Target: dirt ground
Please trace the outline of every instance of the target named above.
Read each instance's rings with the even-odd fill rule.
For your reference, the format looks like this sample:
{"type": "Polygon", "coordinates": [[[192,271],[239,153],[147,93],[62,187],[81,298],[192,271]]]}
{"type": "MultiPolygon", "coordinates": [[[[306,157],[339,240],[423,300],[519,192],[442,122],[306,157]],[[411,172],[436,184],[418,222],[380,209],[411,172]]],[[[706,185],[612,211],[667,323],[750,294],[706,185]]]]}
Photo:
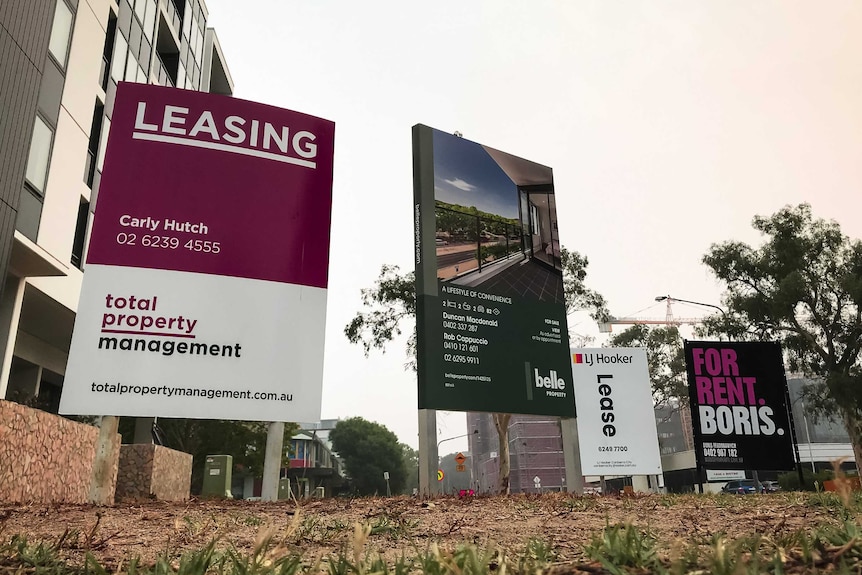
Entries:
{"type": "Polygon", "coordinates": [[[731,538],[747,535],[777,536],[839,522],[834,509],[812,502],[812,494],[778,493],[766,495],[734,496],[665,495],[582,497],[560,494],[496,496],[461,499],[446,497],[424,500],[408,497],[312,500],[301,502],[192,501],[183,503],[128,502],[109,507],[33,505],[15,506],[0,504],[0,539],[7,541],[15,534],[25,534],[30,541],[63,542],[58,546],[67,558],[78,561],[88,549],[106,566],[137,557],[148,563],[163,553],[174,557],[186,550],[197,549],[218,538],[219,546],[250,550],[261,533],[274,532],[273,541],[315,558],[346,548],[357,522],[373,527],[368,546],[392,558],[404,551],[409,555],[435,541],[444,549],[465,543],[522,551],[530,538],[538,538],[552,545],[559,561],[583,560],[583,547],[607,525],[628,522],[650,530],[668,549],[675,541],[707,541],[715,535],[725,533],[731,538]]]}

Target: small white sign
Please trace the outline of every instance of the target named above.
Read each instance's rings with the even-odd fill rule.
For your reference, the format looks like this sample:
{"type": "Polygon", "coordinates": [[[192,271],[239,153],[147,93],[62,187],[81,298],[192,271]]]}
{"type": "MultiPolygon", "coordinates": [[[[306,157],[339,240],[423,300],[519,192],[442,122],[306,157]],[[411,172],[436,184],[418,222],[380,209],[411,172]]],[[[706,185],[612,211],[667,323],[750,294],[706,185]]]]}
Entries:
{"type": "Polygon", "coordinates": [[[577,408],[577,422],[583,475],[653,475],[662,473],[661,461],[646,354],[644,348],[590,348],[572,350],[574,388],[577,408]]]}
{"type": "Polygon", "coordinates": [[[540,486],[541,480],[539,476],[535,476],[533,479],[534,483],[538,486],[539,484],[540,486]]]}
{"type": "Polygon", "coordinates": [[[212,469],[210,469],[210,475],[220,475],[220,469],[216,468],[212,469]]]}
{"type": "Polygon", "coordinates": [[[383,476],[385,480],[389,480],[390,476],[389,472],[388,471],[384,471],[383,474],[383,476]]]}
{"type": "Polygon", "coordinates": [[[744,470],[706,470],[707,481],[720,481],[733,480],[746,479],[746,475],[744,470]]]}

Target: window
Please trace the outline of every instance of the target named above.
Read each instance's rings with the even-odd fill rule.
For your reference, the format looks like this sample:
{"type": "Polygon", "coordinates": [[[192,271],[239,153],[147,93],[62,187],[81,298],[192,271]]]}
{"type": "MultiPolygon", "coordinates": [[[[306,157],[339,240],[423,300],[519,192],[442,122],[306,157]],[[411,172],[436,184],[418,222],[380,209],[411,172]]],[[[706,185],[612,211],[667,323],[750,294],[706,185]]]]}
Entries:
{"type": "Polygon", "coordinates": [[[539,217],[538,208],[534,204],[530,203],[530,215],[531,231],[532,235],[540,235],[539,222],[539,217]]]}
{"type": "Polygon", "coordinates": [[[51,129],[38,115],[35,120],[33,132],[25,174],[27,181],[39,192],[44,193],[53,134],[51,129]]]}
{"type": "Polygon", "coordinates": [[[57,0],[49,44],[49,51],[60,65],[62,69],[65,69],[67,62],[70,37],[71,37],[73,16],[71,11],[64,0],[57,0]]]}
{"type": "Polygon", "coordinates": [[[102,126],[97,157],[97,167],[101,173],[103,169],[104,159],[107,140],[109,134],[111,121],[106,116],[103,121],[102,126]]]}
{"type": "Polygon", "coordinates": [[[123,75],[125,70],[127,47],[127,43],[122,34],[117,34],[114,52],[112,59],[111,78],[116,82],[123,80],[123,75]]]}
{"type": "Polygon", "coordinates": [[[125,81],[135,82],[137,77],[137,73],[138,65],[135,56],[132,52],[128,52],[125,73],[125,81]]]}
{"type": "Polygon", "coordinates": [[[148,39],[152,42],[155,25],[156,16],[158,11],[158,8],[154,0],[147,0],[147,5],[145,18],[143,22],[144,31],[148,39]]]}
{"type": "Polygon", "coordinates": [[[145,0],[136,0],[134,9],[137,17],[139,21],[143,23],[145,20],[145,11],[146,5],[145,0]]]}
{"type": "Polygon", "coordinates": [[[71,258],[71,263],[80,269],[82,267],[85,242],[89,216],[89,203],[82,197],[80,201],[76,228],[73,243],[71,258]]]}

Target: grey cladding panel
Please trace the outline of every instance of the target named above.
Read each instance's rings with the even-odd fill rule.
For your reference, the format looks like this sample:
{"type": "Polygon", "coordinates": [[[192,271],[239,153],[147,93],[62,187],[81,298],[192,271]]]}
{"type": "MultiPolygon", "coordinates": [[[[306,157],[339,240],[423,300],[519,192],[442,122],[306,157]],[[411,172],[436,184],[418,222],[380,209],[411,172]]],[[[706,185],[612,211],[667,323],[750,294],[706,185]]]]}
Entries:
{"type": "Polygon", "coordinates": [[[61,100],[65,79],[62,73],[55,63],[49,58],[45,66],[39,93],[38,108],[41,113],[56,130],[61,100]]]}
{"type": "Polygon", "coordinates": [[[31,62],[41,71],[47,56],[48,45],[56,0],[3,0],[0,4],[0,27],[4,27],[9,34],[31,62]]]}
{"type": "Polygon", "coordinates": [[[0,122],[0,199],[16,208],[22,185],[36,109],[40,76],[38,71],[20,50],[5,29],[0,28],[0,81],[4,88],[0,93],[0,109],[4,110],[0,122]]]}

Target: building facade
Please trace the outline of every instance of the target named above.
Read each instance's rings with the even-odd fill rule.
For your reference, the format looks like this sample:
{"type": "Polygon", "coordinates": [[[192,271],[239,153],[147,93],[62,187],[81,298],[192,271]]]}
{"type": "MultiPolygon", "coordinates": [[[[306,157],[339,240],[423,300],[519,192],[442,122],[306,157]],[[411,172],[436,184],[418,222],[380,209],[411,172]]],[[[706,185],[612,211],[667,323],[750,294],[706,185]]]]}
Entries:
{"type": "Polygon", "coordinates": [[[116,86],[121,81],[156,84],[232,95],[233,83],[214,29],[207,27],[208,11],[203,0],[4,0],[0,5],[0,229],[0,272],[4,280],[0,286],[0,399],[9,399],[57,412],[85,262],[88,236],[97,199],[116,86]]]}
{"type": "MultiPolygon", "coordinates": [[[[509,428],[510,476],[510,492],[515,493],[533,493],[553,491],[565,491],[565,465],[562,444],[562,436],[559,417],[512,415],[509,428]]],[[[475,490],[480,493],[496,493],[499,487],[499,440],[492,414],[467,412],[468,444],[472,480],[475,490]]]]}

